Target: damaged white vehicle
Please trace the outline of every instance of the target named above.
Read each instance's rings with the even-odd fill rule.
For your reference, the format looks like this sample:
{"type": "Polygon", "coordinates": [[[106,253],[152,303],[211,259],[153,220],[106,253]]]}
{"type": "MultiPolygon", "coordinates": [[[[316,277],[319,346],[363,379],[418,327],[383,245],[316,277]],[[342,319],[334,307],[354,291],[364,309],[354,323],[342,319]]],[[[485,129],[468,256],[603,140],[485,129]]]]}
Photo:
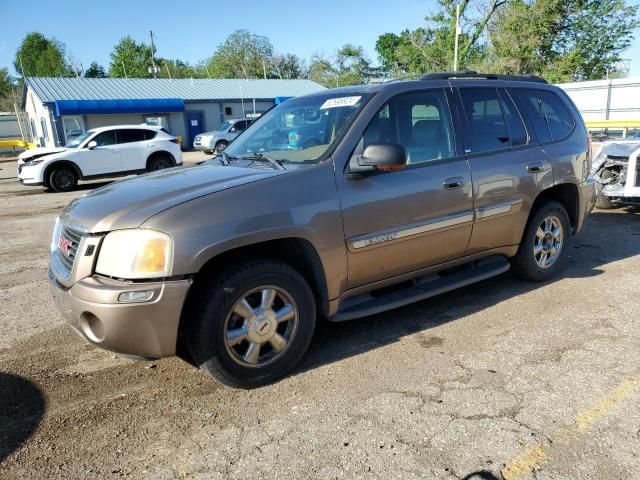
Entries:
{"type": "Polygon", "coordinates": [[[597,194],[596,207],[603,209],[610,209],[622,204],[631,204],[640,205],[640,140],[624,140],[607,142],[603,144],[602,148],[594,160],[591,174],[597,183],[597,194]]]}

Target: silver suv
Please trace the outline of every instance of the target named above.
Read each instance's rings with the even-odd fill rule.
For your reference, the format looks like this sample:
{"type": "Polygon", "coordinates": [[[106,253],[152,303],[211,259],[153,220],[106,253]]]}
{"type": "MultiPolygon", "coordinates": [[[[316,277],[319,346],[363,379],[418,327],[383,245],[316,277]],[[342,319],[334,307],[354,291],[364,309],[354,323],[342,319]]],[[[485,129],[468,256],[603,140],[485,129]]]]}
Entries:
{"type": "Polygon", "coordinates": [[[538,78],[458,73],[425,75],[421,80],[334,89],[290,100],[265,113],[220,155],[195,166],[147,174],[103,187],[73,201],[60,215],[53,238],[49,274],[51,289],[62,314],[84,339],[104,349],[148,359],[180,354],[223,383],[245,387],[261,385],[287,374],[305,354],[318,318],[343,321],[379,313],[512,270],[517,277],[540,282],[557,275],[568,259],[572,236],[579,232],[595,201],[595,187],[589,176],[591,159],[587,131],[577,109],[564,92],[538,78]]]}
{"type": "Polygon", "coordinates": [[[239,119],[234,119],[222,122],[216,130],[203,133],[195,136],[193,148],[197,150],[202,150],[209,154],[214,153],[221,153],[228,145],[232,141],[252,123],[253,119],[244,118],[239,119]]]}

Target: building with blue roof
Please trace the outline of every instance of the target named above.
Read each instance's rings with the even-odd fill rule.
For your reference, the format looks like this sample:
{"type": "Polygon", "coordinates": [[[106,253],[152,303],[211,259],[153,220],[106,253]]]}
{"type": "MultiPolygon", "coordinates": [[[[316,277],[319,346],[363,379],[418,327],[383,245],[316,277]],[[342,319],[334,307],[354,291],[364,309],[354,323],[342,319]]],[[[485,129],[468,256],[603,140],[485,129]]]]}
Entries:
{"type": "Polygon", "coordinates": [[[286,99],[320,91],[325,88],[311,80],[301,79],[290,80],[268,79],[143,79],[97,78],[30,77],[26,79],[22,95],[22,108],[27,114],[31,141],[41,146],[54,147],[64,145],[71,139],[92,128],[115,125],[144,123],[161,126],[174,135],[183,137],[183,147],[190,148],[196,135],[217,128],[223,121],[236,118],[257,116],[276,104],[286,99]]]}

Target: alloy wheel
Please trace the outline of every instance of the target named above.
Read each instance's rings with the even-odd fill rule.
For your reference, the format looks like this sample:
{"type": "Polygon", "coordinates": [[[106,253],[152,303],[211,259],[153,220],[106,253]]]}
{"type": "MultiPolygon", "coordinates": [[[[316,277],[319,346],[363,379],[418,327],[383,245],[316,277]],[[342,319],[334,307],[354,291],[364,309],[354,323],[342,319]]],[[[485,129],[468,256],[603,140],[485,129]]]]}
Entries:
{"type": "Polygon", "coordinates": [[[226,349],[232,359],[237,363],[246,367],[262,367],[273,362],[285,352],[296,334],[299,320],[298,309],[290,294],[281,288],[270,285],[253,289],[245,293],[232,307],[226,318],[223,332],[226,349]]]}
{"type": "Polygon", "coordinates": [[[546,269],[551,267],[558,259],[562,250],[564,238],[564,233],[562,224],[559,218],[554,215],[550,215],[543,218],[536,231],[536,237],[534,241],[533,252],[536,263],[541,268],[546,269]]]}

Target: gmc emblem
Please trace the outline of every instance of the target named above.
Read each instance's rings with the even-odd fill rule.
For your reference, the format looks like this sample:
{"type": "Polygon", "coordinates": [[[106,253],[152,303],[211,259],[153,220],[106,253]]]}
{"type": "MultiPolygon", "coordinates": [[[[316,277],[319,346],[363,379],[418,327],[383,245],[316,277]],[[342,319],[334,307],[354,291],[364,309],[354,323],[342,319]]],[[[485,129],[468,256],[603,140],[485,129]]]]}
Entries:
{"type": "Polygon", "coordinates": [[[58,245],[59,250],[66,256],[68,257],[70,254],[69,248],[71,247],[72,243],[71,241],[66,238],[61,234],[60,235],[58,245]]]}

